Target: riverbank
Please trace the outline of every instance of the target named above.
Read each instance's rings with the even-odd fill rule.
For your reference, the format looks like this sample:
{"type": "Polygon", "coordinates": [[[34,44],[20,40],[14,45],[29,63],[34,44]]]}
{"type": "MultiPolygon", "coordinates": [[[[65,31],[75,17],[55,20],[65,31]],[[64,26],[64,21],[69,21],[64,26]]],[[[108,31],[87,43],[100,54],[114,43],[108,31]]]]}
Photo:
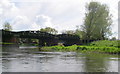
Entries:
{"type": "Polygon", "coordinates": [[[76,51],[80,52],[78,51],[83,52],[88,52],[103,53],[116,54],[120,54],[119,46],[120,48],[119,43],[119,41],[112,41],[104,40],[102,41],[95,41],[91,43],[84,45],[79,45],[65,46],[59,46],[61,45],[53,46],[48,46],[50,47],[46,46],[41,48],[42,51],[62,51],[60,52],[65,51],[76,51]]]}
{"type": "MultiPolygon", "coordinates": [[[[49,46],[40,47],[40,49],[39,47],[40,51],[58,51],[62,52],[66,51],[70,52],[73,51],[77,52],[75,51],[80,52],[78,51],[83,52],[87,52],[91,53],[89,52],[94,53],[92,52],[97,53],[103,53],[116,54],[120,54],[120,49],[119,51],[120,46],[119,42],[120,44],[120,41],[116,41],[118,40],[114,41],[102,40],[99,41],[95,41],[88,44],[80,45],[65,46],[63,45],[49,46]]],[[[0,43],[1,44],[3,44],[1,45],[6,47],[7,46],[12,46],[10,47],[14,46],[12,47],[16,46],[19,47],[19,45],[12,43],[0,43]]],[[[25,45],[27,44],[24,44],[20,46],[33,46],[29,44],[25,45]]],[[[34,45],[35,46],[36,46],[35,49],[36,47],[37,49],[37,45],[35,45],[34,45]]]]}
{"type": "Polygon", "coordinates": [[[0,41],[0,46],[3,47],[19,47],[19,45],[14,43],[1,42],[0,41]]]}

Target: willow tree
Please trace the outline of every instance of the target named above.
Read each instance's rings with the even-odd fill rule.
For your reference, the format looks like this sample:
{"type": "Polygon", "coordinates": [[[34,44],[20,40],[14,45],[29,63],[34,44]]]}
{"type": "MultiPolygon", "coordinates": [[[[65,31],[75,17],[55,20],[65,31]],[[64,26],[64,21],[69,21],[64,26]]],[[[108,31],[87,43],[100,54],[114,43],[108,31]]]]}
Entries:
{"type": "Polygon", "coordinates": [[[112,23],[111,16],[110,12],[109,14],[109,9],[107,5],[106,4],[102,4],[98,2],[90,2],[90,3],[86,5],[86,11],[87,9],[86,13],[84,23],[82,26],[82,31],[85,33],[83,34],[85,38],[83,39],[92,40],[104,40],[105,38],[109,38],[108,37],[111,33],[110,27],[112,23]]]}

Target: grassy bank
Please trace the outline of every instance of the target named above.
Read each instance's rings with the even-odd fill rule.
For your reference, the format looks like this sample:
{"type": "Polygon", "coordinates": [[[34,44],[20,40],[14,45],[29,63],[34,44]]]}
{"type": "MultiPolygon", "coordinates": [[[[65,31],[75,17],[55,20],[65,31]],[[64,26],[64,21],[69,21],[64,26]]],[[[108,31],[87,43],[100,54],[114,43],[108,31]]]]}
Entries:
{"type": "Polygon", "coordinates": [[[8,45],[13,44],[15,43],[12,43],[0,42],[0,44],[8,45]]]}
{"type": "Polygon", "coordinates": [[[75,51],[88,52],[94,52],[105,53],[116,54],[120,54],[120,51],[118,47],[119,47],[118,41],[109,41],[103,40],[105,41],[97,41],[93,42],[88,45],[79,45],[65,46],[58,46],[60,45],[56,46],[44,47],[41,48],[41,50],[48,51],[75,51]]]}

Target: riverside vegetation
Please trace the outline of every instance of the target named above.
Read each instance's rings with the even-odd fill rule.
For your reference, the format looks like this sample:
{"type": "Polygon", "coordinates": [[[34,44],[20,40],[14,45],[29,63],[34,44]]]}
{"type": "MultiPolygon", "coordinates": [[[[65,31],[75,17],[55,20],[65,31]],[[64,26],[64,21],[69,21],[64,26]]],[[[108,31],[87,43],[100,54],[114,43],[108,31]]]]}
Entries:
{"type": "Polygon", "coordinates": [[[66,46],[62,45],[52,46],[46,46],[41,48],[42,51],[73,51],[88,52],[94,52],[97,53],[95,52],[103,53],[118,54],[120,54],[120,49],[119,51],[120,43],[119,45],[120,41],[117,40],[115,41],[102,40],[100,41],[95,41],[90,43],[86,45],[78,45],[66,46]]]}
{"type": "MultiPolygon", "coordinates": [[[[61,44],[59,44],[55,46],[45,46],[40,48],[42,52],[43,51],[58,51],[62,52],[66,51],[70,52],[73,51],[88,52],[93,52],[98,53],[96,52],[103,53],[118,54],[120,54],[120,49],[119,51],[120,46],[119,42],[120,44],[120,40],[111,41],[107,40],[101,40],[99,41],[95,41],[87,44],[81,45],[75,45],[69,46],[65,46],[61,44]]],[[[10,44],[14,44],[12,43],[1,43],[4,44],[8,44],[6,45],[10,44]]],[[[37,45],[31,45],[34,46],[39,46],[37,45]]],[[[23,46],[25,45],[20,45],[23,46]]]]}

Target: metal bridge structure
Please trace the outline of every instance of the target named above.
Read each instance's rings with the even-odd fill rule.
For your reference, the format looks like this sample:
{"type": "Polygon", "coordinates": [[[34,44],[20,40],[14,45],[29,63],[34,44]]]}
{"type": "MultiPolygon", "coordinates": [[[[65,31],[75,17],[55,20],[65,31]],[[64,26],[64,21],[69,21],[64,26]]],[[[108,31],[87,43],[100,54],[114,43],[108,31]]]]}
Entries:
{"type": "Polygon", "coordinates": [[[61,42],[62,43],[65,45],[68,45],[79,44],[79,40],[80,40],[79,36],[75,35],[67,34],[62,34],[54,35],[49,33],[38,31],[18,31],[20,32],[10,31],[0,30],[0,31],[2,34],[2,42],[6,42],[11,43],[19,44],[19,38],[25,38],[34,39],[38,39],[39,41],[39,46],[45,46],[45,45],[49,46],[56,45],[61,42]]]}

